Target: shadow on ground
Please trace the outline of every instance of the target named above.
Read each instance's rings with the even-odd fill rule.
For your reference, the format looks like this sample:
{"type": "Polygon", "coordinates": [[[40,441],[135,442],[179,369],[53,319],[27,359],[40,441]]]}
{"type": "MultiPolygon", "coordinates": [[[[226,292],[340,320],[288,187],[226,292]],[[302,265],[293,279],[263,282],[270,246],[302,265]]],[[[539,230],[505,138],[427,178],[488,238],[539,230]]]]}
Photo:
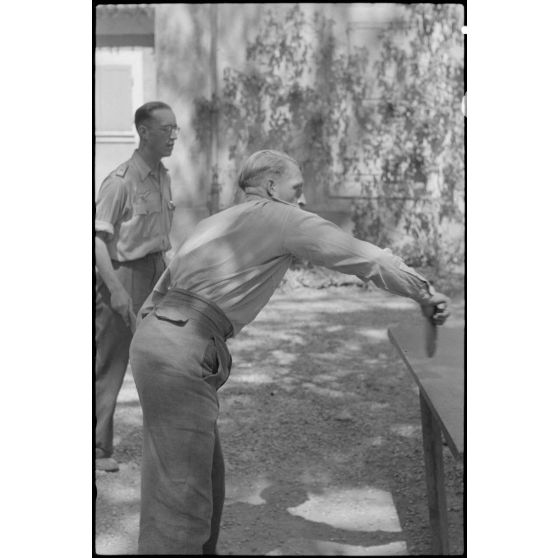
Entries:
{"type": "MultiPolygon", "coordinates": [[[[318,290],[301,288],[277,294],[252,324],[229,342],[234,364],[230,379],[220,392],[220,429],[227,470],[227,498],[223,516],[220,554],[355,554],[374,555],[429,554],[430,545],[417,388],[387,338],[387,328],[399,322],[420,317],[417,305],[409,300],[352,286],[318,290]]],[[[116,412],[117,459],[125,463],[122,472],[97,476],[97,551],[103,553],[135,553],[139,515],[139,467],[141,456],[141,411],[131,376],[128,372],[116,412]]],[[[452,555],[463,552],[463,469],[444,448],[452,555]]],[[[453,305],[453,319],[463,318],[463,303],[453,305]]]]}

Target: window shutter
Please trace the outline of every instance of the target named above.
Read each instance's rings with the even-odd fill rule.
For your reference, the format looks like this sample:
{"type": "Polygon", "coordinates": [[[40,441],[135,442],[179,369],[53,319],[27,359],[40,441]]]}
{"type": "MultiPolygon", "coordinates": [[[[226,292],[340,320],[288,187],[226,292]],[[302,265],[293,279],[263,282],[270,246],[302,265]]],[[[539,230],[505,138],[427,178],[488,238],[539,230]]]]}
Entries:
{"type": "Polygon", "coordinates": [[[132,68],[128,65],[99,65],[96,70],[95,89],[95,128],[97,132],[133,132],[132,80],[132,68]]]}

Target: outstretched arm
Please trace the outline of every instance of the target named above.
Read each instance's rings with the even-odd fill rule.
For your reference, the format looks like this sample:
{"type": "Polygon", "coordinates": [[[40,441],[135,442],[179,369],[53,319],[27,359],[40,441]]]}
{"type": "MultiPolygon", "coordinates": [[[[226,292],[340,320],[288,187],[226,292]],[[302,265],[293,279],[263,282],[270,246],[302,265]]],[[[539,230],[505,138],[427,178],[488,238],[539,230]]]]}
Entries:
{"type": "Polygon", "coordinates": [[[444,314],[438,306],[443,302],[447,305],[448,299],[435,291],[426,278],[408,266],[388,249],[382,249],[368,242],[360,240],[343,231],[334,224],[314,214],[302,210],[292,209],[282,230],[284,248],[297,257],[309,260],[314,264],[345,273],[355,275],[364,281],[371,281],[378,287],[398,295],[411,298],[417,301],[426,313],[435,314],[433,308],[438,308],[436,313],[438,321],[444,319],[444,314]]]}

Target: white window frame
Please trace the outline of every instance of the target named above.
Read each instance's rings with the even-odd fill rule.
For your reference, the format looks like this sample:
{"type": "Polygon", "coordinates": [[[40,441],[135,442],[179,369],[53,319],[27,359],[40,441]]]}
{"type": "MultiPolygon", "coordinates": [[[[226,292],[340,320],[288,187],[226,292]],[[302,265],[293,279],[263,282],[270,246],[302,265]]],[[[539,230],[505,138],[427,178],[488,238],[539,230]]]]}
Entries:
{"type": "MultiPolygon", "coordinates": [[[[143,54],[142,50],[127,48],[102,47],[96,49],[95,56],[95,67],[117,65],[131,66],[132,84],[132,107],[137,108],[143,104],[143,54]]],[[[103,143],[137,143],[140,139],[132,124],[131,130],[113,131],[95,131],[96,142],[103,143]]]]}

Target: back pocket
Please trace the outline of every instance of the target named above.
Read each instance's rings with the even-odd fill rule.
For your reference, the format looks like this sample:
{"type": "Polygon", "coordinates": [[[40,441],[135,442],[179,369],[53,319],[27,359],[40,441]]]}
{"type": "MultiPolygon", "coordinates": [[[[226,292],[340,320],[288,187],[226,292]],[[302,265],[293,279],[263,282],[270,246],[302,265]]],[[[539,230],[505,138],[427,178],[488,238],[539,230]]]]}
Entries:
{"type": "Polygon", "coordinates": [[[184,326],[188,321],[189,319],[180,308],[176,308],[171,306],[164,306],[162,307],[156,307],[153,311],[157,318],[165,321],[168,321],[180,326],[184,326]]]}

